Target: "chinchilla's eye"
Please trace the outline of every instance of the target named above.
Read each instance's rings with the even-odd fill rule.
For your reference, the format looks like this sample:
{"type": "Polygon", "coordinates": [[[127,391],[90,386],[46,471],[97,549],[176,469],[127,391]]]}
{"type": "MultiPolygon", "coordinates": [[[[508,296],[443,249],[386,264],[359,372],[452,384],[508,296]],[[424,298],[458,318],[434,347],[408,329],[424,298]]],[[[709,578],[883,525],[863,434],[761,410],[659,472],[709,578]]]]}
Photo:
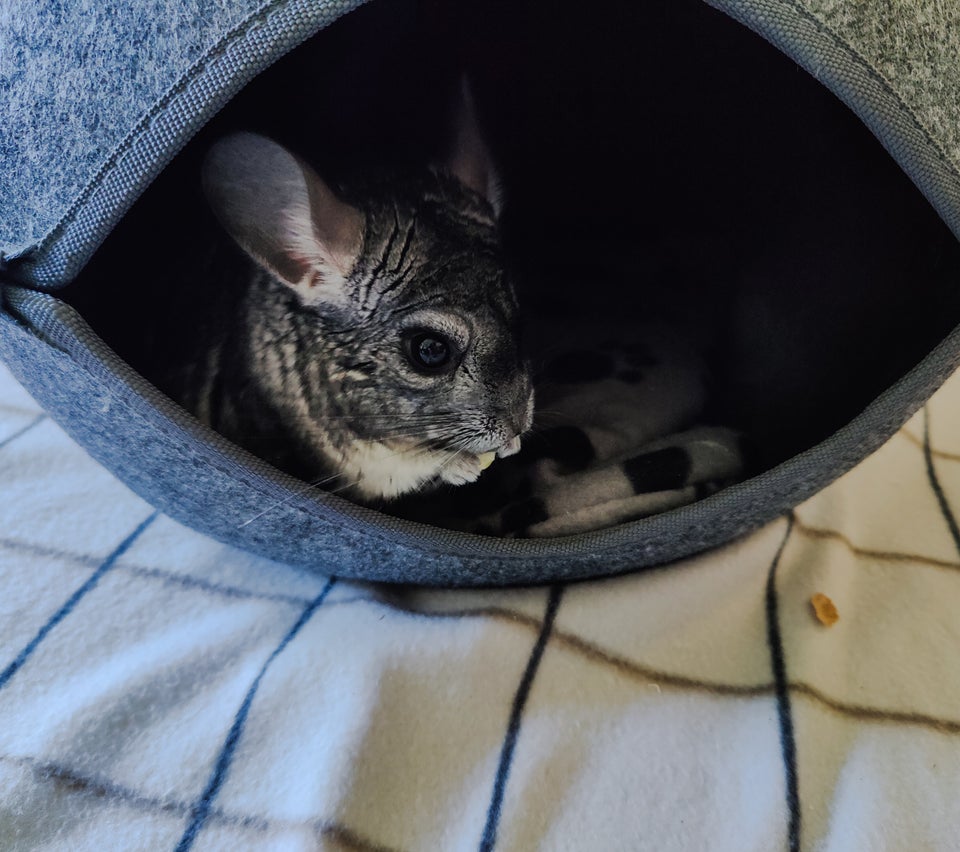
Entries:
{"type": "Polygon", "coordinates": [[[444,371],[451,363],[453,355],[453,345],[445,336],[437,332],[426,330],[416,332],[408,336],[405,340],[405,348],[407,356],[411,363],[418,371],[426,373],[436,373],[444,371]]]}

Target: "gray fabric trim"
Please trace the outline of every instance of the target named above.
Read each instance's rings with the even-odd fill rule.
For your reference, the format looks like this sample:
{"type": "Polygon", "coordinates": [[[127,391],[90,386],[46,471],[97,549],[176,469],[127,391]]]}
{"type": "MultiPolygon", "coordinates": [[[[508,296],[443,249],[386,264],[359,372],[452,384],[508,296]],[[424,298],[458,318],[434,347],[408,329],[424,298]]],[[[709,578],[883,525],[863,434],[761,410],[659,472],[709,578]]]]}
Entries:
{"type": "Polygon", "coordinates": [[[75,277],[120,219],[170,160],[225,103],[259,73],[309,37],[366,0],[269,0],[206,50],[189,68],[138,120],[105,160],[52,229],[11,269],[15,281],[48,290],[63,286],[75,277]]]}
{"type": "Polygon", "coordinates": [[[9,287],[5,292],[8,310],[36,331],[31,332],[12,317],[0,315],[0,355],[37,399],[91,455],[147,500],[172,517],[219,540],[280,561],[346,577],[430,585],[469,586],[533,584],[613,575],[679,559],[727,542],[770,521],[825,486],[881,445],[928,397],[960,363],[960,328],[955,331],[911,373],[871,404],[859,418],[815,448],[762,475],[687,507],[604,531],[545,540],[506,540],[473,536],[400,521],[354,505],[334,495],[310,490],[202,426],[118,359],[70,307],[50,296],[9,287]],[[267,508],[271,510],[251,523],[243,524],[267,508]]]}

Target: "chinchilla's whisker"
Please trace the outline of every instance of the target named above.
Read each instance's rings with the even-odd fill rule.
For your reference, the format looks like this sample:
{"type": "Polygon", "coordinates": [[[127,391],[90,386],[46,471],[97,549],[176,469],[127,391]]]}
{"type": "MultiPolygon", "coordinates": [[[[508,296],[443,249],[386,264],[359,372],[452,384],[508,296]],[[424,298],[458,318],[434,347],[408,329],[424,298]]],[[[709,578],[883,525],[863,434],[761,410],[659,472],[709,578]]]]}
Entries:
{"type": "Polygon", "coordinates": [[[327,475],[312,481],[305,483],[291,494],[272,504],[255,515],[238,525],[238,529],[243,528],[283,505],[296,497],[306,493],[313,489],[320,488],[327,483],[341,477],[343,475],[338,473],[337,474],[327,475]]]}
{"type": "Polygon", "coordinates": [[[385,412],[374,414],[331,414],[319,416],[304,414],[287,415],[285,419],[292,420],[302,420],[315,422],[361,420],[395,420],[405,422],[441,423],[445,422],[454,423],[462,419],[462,415],[410,414],[385,412]]]}
{"type": "Polygon", "coordinates": [[[567,412],[561,410],[541,409],[537,409],[535,413],[535,425],[542,425],[542,418],[562,420],[568,421],[579,425],[583,425],[583,419],[567,412]]]}
{"type": "Polygon", "coordinates": [[[366,477],[362,477],[351,482],[348,482],[334,489],[331,489],[328,493],[336,495],[348,489],[358,485],[366,479],[366,477]]]}
{"type": "Polygon", "coordinates": [[[459,458],[464,454],[465,450],[457,450],[450,453],[449,457],[440,463],[440,468],[444,468],[448,467],[459,458]]]}

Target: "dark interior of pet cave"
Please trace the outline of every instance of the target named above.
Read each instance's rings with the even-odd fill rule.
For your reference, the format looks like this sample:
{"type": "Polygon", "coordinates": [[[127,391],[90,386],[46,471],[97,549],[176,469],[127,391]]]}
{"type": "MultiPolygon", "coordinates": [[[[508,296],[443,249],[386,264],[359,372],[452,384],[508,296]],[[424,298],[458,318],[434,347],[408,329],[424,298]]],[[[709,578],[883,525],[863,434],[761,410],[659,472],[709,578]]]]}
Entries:
{"type": "MultiPolygon", "coordinates": [[[[835,433],[936,346],[960,317],[960,249],[954,236],[888,153],[850,110],[796,63],[734,20],[696,0],[603,3],[603,14],[539,0],[457,3],[376,0],[343,17],[261,74],[208,123],[138,200],[63,295],[120,356],[164,391],[168,366],[198,352],[224,319],[220,290],[207,280],[243,277],[246,261],[209,207],[199,177],[212,144],[237,130],[264,135],[312,166],[335,191],[357,174],[408,174],[447,162],[465,96],[496,175],[494,205],[502,258],[520,306],[519,345],[536,391],[533,422],[505,452],[479,454],[485,468],[473,484],[452,484],[372,505],[392,514],[489,535],[560,535],[613,525],[689,503],[776,466],[835,433]],[[214,243],[220,252],[215,270],[206,260],[214,243]]],[[[412,339],[424,357],[436,357],[436,341],[422,333],[412,339]]],[[[311,471],[271,459],[311,483],[311,471]]],[[[316,486],[340,491],[335,481],[317,479],[316,486]]]]}

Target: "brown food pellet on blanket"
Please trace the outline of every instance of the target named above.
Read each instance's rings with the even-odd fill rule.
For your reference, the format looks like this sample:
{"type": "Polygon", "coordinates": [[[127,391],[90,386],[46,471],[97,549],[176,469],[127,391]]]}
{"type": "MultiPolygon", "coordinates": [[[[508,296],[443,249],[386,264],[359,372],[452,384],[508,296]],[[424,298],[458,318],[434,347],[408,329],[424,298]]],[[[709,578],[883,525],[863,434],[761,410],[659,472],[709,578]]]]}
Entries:
{"type": "Polygon", "coordinates": [[[822,593],[817,593],[812,596],[810,601],[817,619],[824,625],[829,627],[836,623],[839,619],[839,614],[835,605],[829,597],[822,593]]]}

